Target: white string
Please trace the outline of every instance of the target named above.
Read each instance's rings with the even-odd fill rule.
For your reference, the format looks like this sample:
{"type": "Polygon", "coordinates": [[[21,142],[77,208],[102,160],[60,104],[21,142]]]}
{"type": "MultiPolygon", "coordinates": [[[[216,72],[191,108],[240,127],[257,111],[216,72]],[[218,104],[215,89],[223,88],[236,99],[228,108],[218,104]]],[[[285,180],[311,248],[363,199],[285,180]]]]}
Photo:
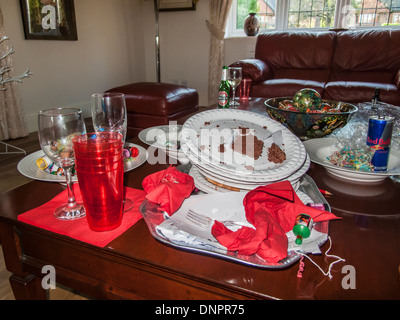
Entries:
{"type": "Polygon", "coordinates": [[[337,260],[333,262],[329,265],[328,270],[327,272],[324,272],[320,266],[316,263],[307,255],[293,248],[294,251],[298,254],[304,257],[305,257],[311,261],[324,275],[329,277],[329,279],[332,279],[331,270],[334,264],[339,263],[337,262],[345,261],[345,259],[335,255],[330,255],[328,254],[331,248],[332,244],[332,242],[330,236],[328,236],[329,242],[330,243],[329,246],[328,250],[325,252],[325,256],[328,257],[332,258],[336,258],[337,260]]]}

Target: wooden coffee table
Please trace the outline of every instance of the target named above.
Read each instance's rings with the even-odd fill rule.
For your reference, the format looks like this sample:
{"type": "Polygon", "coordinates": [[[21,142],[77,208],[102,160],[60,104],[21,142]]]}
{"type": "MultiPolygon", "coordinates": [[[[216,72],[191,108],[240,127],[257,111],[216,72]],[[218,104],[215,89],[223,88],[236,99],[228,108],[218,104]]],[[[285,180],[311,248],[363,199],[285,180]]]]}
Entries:
{"type": "MultiPolygon", "coordinates": [[[[17,221],[18,215],[48,201],[64,189],[59,183],[34,181],[0,195],[0,238],[3,248],[7,270],[13,273],[10,280],[16,299],[45,299],[47,295],[41,284],[43,266],[50,265],[56,268],[56,282],[98,299],[400,299],[399,277],[400,255],[399,245],[400,227],[400,186],[387,179],[378,186],[384,191],[378,195],[365,197],[362,193],[363,187],[366,193],[372,186],[352,185],[361,189],[360,194],[346,194],[344,190],[349,187],[349,183],[331,177],[324,168],[313,164],[308,173],[316,182],[319,187],[327,187],[332,180],[336,183],[337,189],[329,200],[335,214],[343,219],[330,222],[330,236],[333,244],[330,253],[342,257],[347,261],[333,265],[332,280],[325,276],[306,258],[302,278],[297,277],[299,263],[282,270],[266,270],[180,249],[161,243],[152,237],[143,219],[102,249],[97,247],[17,221]],[[352,270],[355,278],[349,278],[352,270]]],[[[125,185],[140,189],[143,178],[156,171],[165,169],[167,165],[145,163],[140,167],[125,174],[125,185]]],[[[326,271],[333,260],[322,255],[311,255],[312,260],[326,271]]],[[[131,142],[145,146],[136,137],[131,142]]],[[[323,254],[329,248],[328,242],[322,248],[323,254]]]]}

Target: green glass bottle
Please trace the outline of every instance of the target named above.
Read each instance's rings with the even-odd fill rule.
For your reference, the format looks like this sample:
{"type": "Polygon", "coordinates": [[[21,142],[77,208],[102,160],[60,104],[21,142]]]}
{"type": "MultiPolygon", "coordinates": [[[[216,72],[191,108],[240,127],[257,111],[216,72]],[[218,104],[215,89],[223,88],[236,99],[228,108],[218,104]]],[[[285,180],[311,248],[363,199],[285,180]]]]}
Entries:
{"type": "Polygon", "coordinates": [[[227,80],[227,71],[228,67],[227,66],[223,66],[222,71],[221,84],[220,82],[218,97],[218,108],[229,108],[229,103],[230,87],[227,80]]]}
{"type": "Polygon", "coordinates": [[[301,245],[304,239],[308,238],[310,236],[313,225],[313,221],[311,217],[309,215],[305,214],[300,214],[296,217],[296,221],[295,224],[293,228],[293,232],[297,237],[295,241],[296,245],[301,245]]]}

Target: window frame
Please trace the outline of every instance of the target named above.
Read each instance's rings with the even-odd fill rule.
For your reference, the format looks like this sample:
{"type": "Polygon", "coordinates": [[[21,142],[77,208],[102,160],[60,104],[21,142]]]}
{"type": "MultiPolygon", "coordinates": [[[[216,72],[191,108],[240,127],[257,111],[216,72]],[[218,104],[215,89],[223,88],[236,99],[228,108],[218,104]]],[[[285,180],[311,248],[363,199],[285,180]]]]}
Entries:
{"type": "MultiPolygon", "coordinates": [[[[287,28],[288,24],[288,18],[289,4],[290,0],[278,0],[276,7],[275,29],[266,29],[265,32],[271,31],[312,31],[316,32],[321,31],[326,31],[332,29],[337,29],[346,28],[342,24],[343,19],[345,15],[342,11],[342,8],[350,4],[351,0],[337,0],[335,9],[334,22],[334,26],[331,28],[295,28],[291,29],[287,28]]],[[[243,29],[236,29],[237,0],[232,0],[232,6],[228,17],[225,35],[225,39],[226,38],[248,37],[245,34],[243,29]]],[[[354,30],[383,28],[383,27],[371,26],[355,26],[354,30]]],[[[385,26],[384,28],[399,28],[399,26],[385,26]]]]}

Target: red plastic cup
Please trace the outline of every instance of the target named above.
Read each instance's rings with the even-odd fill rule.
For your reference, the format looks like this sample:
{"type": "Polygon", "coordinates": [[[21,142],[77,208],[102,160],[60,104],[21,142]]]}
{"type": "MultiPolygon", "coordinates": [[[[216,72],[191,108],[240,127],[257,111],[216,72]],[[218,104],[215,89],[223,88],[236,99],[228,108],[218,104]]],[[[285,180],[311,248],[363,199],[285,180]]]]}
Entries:
{"type": "Polygon", "coordinates": [[[249,78],[243,78],[240,84],[239,89],[239,99],[242,100],[248,100],[251,94],[252,82],[253,81],[249,78]]]}
{"type": "Polygon", "coordinates": [[[75,169],[77,173],[78,181],[86,211],[86,217],[90,229],[94,231],[107,231],[112,230],[120,226],[122,222],[123,202],[123,183],[124,165],[122,151],[122,134],[111,132],[106,132],[100,134],[96,133],[84,134],[73,139],[73,143],[75,155],[75,169]]]}

